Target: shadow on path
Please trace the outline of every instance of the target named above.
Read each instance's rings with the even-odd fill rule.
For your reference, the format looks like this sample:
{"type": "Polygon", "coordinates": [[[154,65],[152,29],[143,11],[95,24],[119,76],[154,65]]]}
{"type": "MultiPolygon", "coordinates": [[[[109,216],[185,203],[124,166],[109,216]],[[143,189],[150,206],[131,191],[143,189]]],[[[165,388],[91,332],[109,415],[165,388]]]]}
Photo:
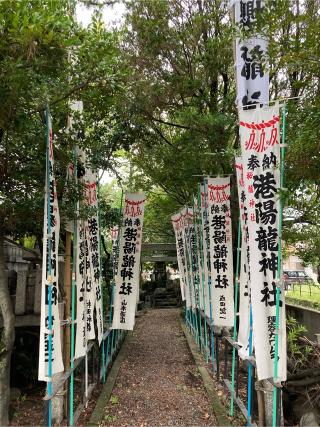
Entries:
{"type": "Polygon", "coordinates": [[[125,427],[123,426],[142,427],[175,426],[217,426],[210,408],[210,404],[199,373],[197,369],[180,326],[180,309],[159,309],[148,311],[137,323],[128,345],[110,400],[107,404],[103,422],[103,426],[125,427]]]}

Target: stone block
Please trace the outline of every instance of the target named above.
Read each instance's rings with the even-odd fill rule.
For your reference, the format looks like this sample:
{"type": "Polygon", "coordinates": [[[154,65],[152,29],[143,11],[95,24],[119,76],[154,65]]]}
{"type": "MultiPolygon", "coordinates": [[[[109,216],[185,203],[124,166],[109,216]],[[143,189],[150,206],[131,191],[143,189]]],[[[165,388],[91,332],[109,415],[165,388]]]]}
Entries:
{"type": "Polygon", "coordinates": [[[25,314],[26,310],[26,300],[27,280],[27,276],[26,272],[19,272],[17,275],[17,285],[16,289],[15,308],[15,314],[17,315],[21,315],[25,314]]]}
{"type": "Polygon", "coordinates": [[[36,270],[35,273],[35,285],[34,290],[35,288],[34,299],[34,313],[36,314],[40,314],[41,312],[41,295],[42,275],[42,270],[36,270]]]}

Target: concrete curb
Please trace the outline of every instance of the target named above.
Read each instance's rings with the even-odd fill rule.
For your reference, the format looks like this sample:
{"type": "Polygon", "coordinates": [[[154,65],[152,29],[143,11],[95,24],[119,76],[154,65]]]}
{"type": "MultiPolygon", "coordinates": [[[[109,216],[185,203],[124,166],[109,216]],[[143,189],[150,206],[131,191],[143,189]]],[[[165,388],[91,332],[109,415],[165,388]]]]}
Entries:
{"type": "Polygon", "coordinates": [[[228,417],[227,409],[223,405],[220,400],[216,392],[214,387],[214,383],[207,369],[204,364],[203,357],[199,352],[197,347],[183,322],[181,322],[181,327],[183,331],[187,341],[189,347],[197,367],[201,375],[203,382],[205,388],[211,403],[211,408],[219,426],[226,426],[231,427],[232,425],[228,417]]]}
{"type": "Polygon", "coordinates": [[[105,413],[106,405],[109,401],[112,394],[112,391],[118,375],[121,364],[125,357],[127,348],[132,336],[132,332],[128,332],[126,336],[119,352],[116,358],[113,363],[110,371],[107,377],[106,383],[104,385],[93,412],[91,415],[90,419],[86,426],[99,426],[104,418],[105,413]]]}

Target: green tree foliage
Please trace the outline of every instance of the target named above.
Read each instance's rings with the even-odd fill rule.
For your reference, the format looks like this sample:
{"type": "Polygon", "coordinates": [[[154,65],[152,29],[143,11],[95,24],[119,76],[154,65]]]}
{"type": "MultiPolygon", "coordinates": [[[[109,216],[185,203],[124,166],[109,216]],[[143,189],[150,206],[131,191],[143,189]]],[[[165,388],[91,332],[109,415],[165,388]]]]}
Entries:
{"type": "Polygon", "coordinates": [[[72,146],[76,138],[79,146],[86,146],[96,167],[108,167],[114,148],[122,144],[118,137],[112,98],[122,91],[121,77],[122,69],[116,65],[119,61],[118,34],[106,31],[99,12],[95,13],[91,26],[87,29],[82,28],[74,21],[75,0],[48,1],[44,0],[2,0],[0,4],[0,154],[0,308],[4,321],[4,329],[1,336],[0,385],[0,425],[8,425],[10,355],[14,340],[14,318],[4,273],[3,235],[17,237],[32,234],[42,236],[45,163],[44,118],[45,104],[49,103],[53,117],[53,122],[58,198],[61,199],[65,183],[66,167],[72,156],[72,146]],[[67,117],[70,111],[69,101],[82,98],[84,105],[83,117],[75,117],[73,132],[66,132],[67,117]],[[82,138],[78,138],[81,131],[82,138]]]}
{"type": "Polygon", "coordinates": [[[188,202],[197,182],[192,175],[217,172],[226,173],[231,172],[230,149],[230,138],[235,120],[234,95],[234,86],[230,83],[233,71],[231,27],[226,8],[221,2],[169,1],[151,1],[128,2],[126,29],[123,45],[123,52],[127,61],[129,92],[123,112],[127,119],[126,137],[133,140],[133,162],[142,169],[152,182],[181,204],[188,202]],[[209,157],[207,152],[217,154],[209,157]],[[226,115],[227,110],[232,114],[226,115]]]}
{"type": "MultiPolygon", "coordinates": [[[[233,25],[226,2],[201,0],[142,0],[138,2],[127,1],[127,11],[122,52],[127,71],[127,95],[125,101],[116,105],[125,127],[126,140],[130,141],[132,161],[142,172],[141,186],[155,192],[157,186],[177,204],[182,205],[190,203],[192,194],[196,191],[196,180],[193,175],[234,173],[233,159],[239,147],[238,137],[237,114],[235,106],[235,78],[233,52],[234,36],[246,37],[233,25]]],[[[268,59],[270,66],[270,99],[280,99],[286,97],[295,98],[288,102],[287,131],[288,150],[286,164],[287,205],[298,208],[302,188],[309,186],[317,191],[319,184],[319,101],[319,30],[320,25],[319,4],[316,0],[301,1],[269,0],[264,13],[258,16],[257,24],[249,31],[263,34],[269,41],[268,59]]],[[[305,215],[307,211],[301,211],[299,215],[305,215]]]]}

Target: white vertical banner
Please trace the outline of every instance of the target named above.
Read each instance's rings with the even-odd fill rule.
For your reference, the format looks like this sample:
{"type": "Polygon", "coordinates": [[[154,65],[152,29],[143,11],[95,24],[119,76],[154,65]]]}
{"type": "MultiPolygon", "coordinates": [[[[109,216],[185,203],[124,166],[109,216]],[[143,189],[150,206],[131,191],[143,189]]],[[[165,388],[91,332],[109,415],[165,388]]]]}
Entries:
{"type": "Polygon", "coordinates": [[[200,187],[201,195],[201,205],[202,227],[203,254],[204,281],[205,279],[205,300],[206,316],[210,318],[210,309],[209,288],[209,282],[210,260],[210,239],[209,220],[208,207],[207,192],[205,192],[205,187],[202,183],[200,187]]]}
{"type": "Polygon", "coordinates": [[[185,220],[187,225],[186,229],[187,235],[187,241],[189,253],[190,265],[190,269],[192,292],[193,299],[192,304],[192,308],[199,309],[200,305],[199,296],[199,283],[200,285],[198,266],[198,258],[196,242],[196,232],[194,224],[194,216],[192,208],[186,208],[186,213],[185,220]]]}
{"type": "Polygon", "coordinates": [[[48,176],[48,170],[46,169],[44,215],[43,246],[42,263],[41,311],[39,353],[39,358],[38,377],[39,381],[49,381],[48,374],[49,350],[49,336],[48,332],[49,320],[49,305],[48,284],[51,283],[52,287],[51,299],[52,315],[52,375],[64,370],[62,355],[60,332],[59,297],[58,276],[59,278],[58,265],[58,255],[60,224],[60,220],[55,178],[54,173],[53,138],[50,115],[48,121],[49,129],[47,129],[49,140],[49,183],[47,182],[48,176]],[[50,208],[50,226],[51,232],[49,236],[48,223],[48,200],[50,208]],[[51,247],[51,255],[49,259],[49,243],[51,247]],[[48,270],[51,270],[51,275],[48,275],[48,270]],[[50,189],[48,194],[48,183],[50,189]]]}
{"type": "Polygon", "coordinates": [[[190,296],[191,302],[191,307],[193,310],[197,308],[197,296],[195,291],[194,268],[194,259],[192,255],[192,246],[191,242],[192,236],[192,232],[191,227],[193,227],[193,214],[191,208],[184,208],[181,212],[184,224],[184,234],[186,253],[187,264],[189,283],[190,296]]]}
{"type": "Polygon", "coordinates": [[[186,301],[186,282],[184,260],[184,243],[182,233],[182,227],[181,214],[176,214],[171,216],[171,220],[175,234],[176,243],[177,257],[179,271],[180,279],[180,286],[182,301],[186,301]]]}
{"type": "MultiPolygon", "coordinates": [[[[276,288],[280,283],[276,282],[278,266],[278,249],[281,242],[279,235],[279,197],[278,193],[280,182],[279,106],[243,111],[240,111],[240,135],[245,183],[245,202],[247,207],[250,255],[251,292],[253,315],[253,333],[258,377],[259,381],[273,376],[273,369],[275,353],[276,288]]],[[[286,340],[284,292],[281,288],[280,303],[279,336],[279,363],[278,367],[279,377],[283,382],[286,378],[286,340]]]]}
{"type": "Polygon", "coordinates": [[[135,321],[136,302],[139,285],[140,273],[140,262],[141,250],[142,232],[144,212],[145,196],[143,193],[126,193],[124,207],[119,246],[119,264],[117,274],[115,278],[114,311],[112,329],[118,329],[133,330],[135,321]]]}
{"type": "Polygon", "coordinates": [[[84,200],[80,207],[88,209],[89,219],[81,219],[77,221],[77,249],[76,272],[77,300],[77,322],[75,348],[75,359],[85,355],[88,341],[95,338],[95,318],[98,335],[98,342],[101,343],[103,332],[103,322],[102,299],[100,256],[100,228],[98,214],[97,181],[97,174],[87,163],[86,153],[79,149],[79,158],[78,162],[83,167],[84,173],[80,180],[84,187],[84,200]]]}
{"type": "Polygon", "coordinates": [[[239,288],[239,318],[238,343],[241,347],[238,352],[240,357],[244,358],[249,356],[250,315],[250,250],[249,243],[248,220],[247,213],[248,209],[245,202],[246,201],[245,188],[245,183],[242,158],[238,156],[235,160],[239,205],[241,229],[241,250],[239,288]]]}
{"type": "Polygon", "coordinates": [[[228,327],[232,327],[234,320],[234,309],[233,262],[232,231],[230,205],[230,176],[223,178],[208,178],[208,202],[209,210],[211,273],[212,277],[212,301],[213,321],[215,326],[228,327]]]}
{"type": "Polygon", "coordinates": [[[87,304],[92,303],[91,307],[86,304],[87,320],[87,331],[89,337],[94,337],[94,326],[92,331],[88,329],[90,326],[92,329],[92,322],[88,322],[89,307],[92,308],[90,315],[94,318],[94,307],[96,312],[96,322],[99,346],[102,340],[103,330],[102,294],[101,285],[100,245],[100,228],[98,210],[97,183],[97,172],[88,167],[84,178],[85,184],[85,197],[87,206],[92,209],[93,213],[87,220],[86,234],[89,274],[87,277],[87,284],[86,295],[90,295],[87,300],[87,304]],[[88,288],[90,282],[90,290],[88,288]]]}
{"type": "Polygon", "coordinates": [[[197,265],[196,270],[198,287],[199,297],[199,304],[200,310],[204,310],[204,296],[203,287],[204,283],[203,282],[203,270],[201,256],[201,244],[202,236],[200,236],[200,232],[202,235],[201,222],[201,207],[198,203],[198,199],[194,196],[194,207],[193,211],[194,215],[195,242],[194,241],[197,258],[197,265]]]}
{"type": "Polygon", "coordinates": [[[111,230],[111,234],[112,252],[112,262],[113,274],[115,275],[117,274],[119,259],[119,246],[118,244],[119,228],[118,226],[114,226],[111,230]]]}
{"type": "Polygon", "coordinates": [[[193,282],[192,270],[191,265],[190,248],[189,239],[189,221],[187,213],[187,208],[183,208],[180,213],[181,215],[182,234],[184,246],[185,258],[185,273],[186,281],[188,285],[187,289],[186,298],[187,307],[194,309],[195,307],[195,300],[193,282]]]}
{"type": "Polygon", "coordinates": [[[85,356],[87,347],[86,324],[85,302],[86,282],[86,253],[87,249],[86,246],[85,229],[84,220],[77,220],[77,233],[76,240],[77,244],[76,273],[76,296],[77,300],[76,307],[76,323],[75,354],[75,358],[85,356]]]}
{"type": "MultiPolygon", "coordinates": [[[[241,106],[257,104],[267,104],[269,101],[269,79],[268,64],[266,59],[268,46],[267,41],[258,35],[242,40],[236,37],[236,68],[237,90],[237,105],[241,106]]],[[[256,14],[262,11],[264,6],[264,1],[260,0],[235,0],[235,21],[238,25],[240,29],[250,30],[256,20],[256,14]]]]}

